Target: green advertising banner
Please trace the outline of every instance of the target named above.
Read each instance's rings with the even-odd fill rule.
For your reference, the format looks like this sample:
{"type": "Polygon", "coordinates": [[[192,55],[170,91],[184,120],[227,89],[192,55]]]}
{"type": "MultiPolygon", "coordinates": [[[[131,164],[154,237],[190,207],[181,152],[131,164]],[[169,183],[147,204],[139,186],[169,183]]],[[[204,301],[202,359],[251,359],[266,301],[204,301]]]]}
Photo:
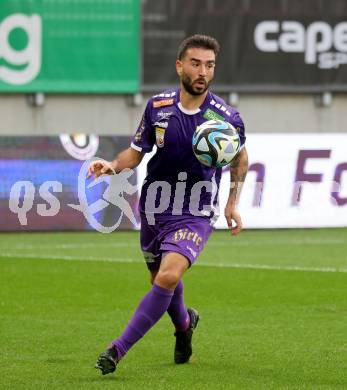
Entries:
{"type": "Polygon", "coordinates": [[[115,93],[133,93],[139,90],[140,59],[140,0],[0,0],[0,92],[8,92],[115,93]]]}

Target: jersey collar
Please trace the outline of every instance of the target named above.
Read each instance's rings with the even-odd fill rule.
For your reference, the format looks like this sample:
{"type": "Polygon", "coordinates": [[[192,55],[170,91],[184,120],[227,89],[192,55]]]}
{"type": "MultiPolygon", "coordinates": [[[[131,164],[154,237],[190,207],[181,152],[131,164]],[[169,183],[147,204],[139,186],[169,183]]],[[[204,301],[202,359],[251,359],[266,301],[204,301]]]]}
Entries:
{"type": "Polygon", "coordinates": [[[198,108],[194,110],[189,110],[183,107],[182,104],[179,99],[180,99],[180,89],[178,89],[177,94],[177,101],[178,99],[177,105],[181,112],[182,112],[188,115],[194,115],[200,112],[206,104],[206,102],[209,102],[210,100],[210,92],[209,90],[204,101],[199,108],[198,108]]]}

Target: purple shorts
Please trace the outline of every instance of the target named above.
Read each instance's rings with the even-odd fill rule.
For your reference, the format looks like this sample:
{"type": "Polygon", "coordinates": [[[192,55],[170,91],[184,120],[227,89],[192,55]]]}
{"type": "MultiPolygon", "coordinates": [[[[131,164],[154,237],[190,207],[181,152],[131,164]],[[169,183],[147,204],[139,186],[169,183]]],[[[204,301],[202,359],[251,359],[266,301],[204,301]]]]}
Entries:
{"type": "Polygon", "coordinates": [[[209,219],[201,217],[186,217],[176,218],[172,220],[168,219],[164,221],[156,221],[155,225],[149,225],[145,216],[141,216],[141,223],[140,238],[141,246],[147,266],[149,270],[159,270],[163,252],[175,252],[185,256],[188,260],[191,266],[194,262],[204,247],[213,229],[210,224],[209,219]]]}

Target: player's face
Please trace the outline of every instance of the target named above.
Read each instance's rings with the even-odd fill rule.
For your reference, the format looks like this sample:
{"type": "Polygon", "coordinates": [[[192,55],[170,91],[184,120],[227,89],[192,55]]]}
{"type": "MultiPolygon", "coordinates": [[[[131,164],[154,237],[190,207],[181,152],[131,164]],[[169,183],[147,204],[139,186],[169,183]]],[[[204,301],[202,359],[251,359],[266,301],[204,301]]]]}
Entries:
{"type": "Polygon", "coordinates": [[[192,95],[200,95],[205,93],[214,77],[215,61],[215,56],[214,51],[200,48],[192,48],[187,50],[182,60],[176,60],[176,68],[177,72],[180,77],[182,85],[187,92],[192,95]]]}

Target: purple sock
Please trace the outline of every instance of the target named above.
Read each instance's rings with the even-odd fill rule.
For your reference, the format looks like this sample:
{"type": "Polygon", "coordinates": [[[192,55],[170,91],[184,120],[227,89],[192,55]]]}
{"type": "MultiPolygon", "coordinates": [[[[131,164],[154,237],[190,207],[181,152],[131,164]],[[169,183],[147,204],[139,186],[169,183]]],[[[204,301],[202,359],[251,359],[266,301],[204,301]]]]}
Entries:
{"type": "Polygon", "coordinates": [[[184,293],[183,295],[184,286],[182,281],[180,281],[174,290],[174,294],[171,300],[171,302],[167,310],[168,313],[172,321],[175,326],[176,330],[183,331],[187,329],[189,325],[189,316],[186,308],[184,304],[184,293]]]}
{"type": "Polygon", "coordinates": [[[148,330],[161,318],[168,308],[170,304],[174,291],[172,290],[166,289],[154,284],[151,289],[144,297],[137,308],[134,314],[123,333],[120,337],[113,341],[111,345],[116,347],[120,358],[123,357],[127,352],[139,339],[143,337],[148,330]]]}

